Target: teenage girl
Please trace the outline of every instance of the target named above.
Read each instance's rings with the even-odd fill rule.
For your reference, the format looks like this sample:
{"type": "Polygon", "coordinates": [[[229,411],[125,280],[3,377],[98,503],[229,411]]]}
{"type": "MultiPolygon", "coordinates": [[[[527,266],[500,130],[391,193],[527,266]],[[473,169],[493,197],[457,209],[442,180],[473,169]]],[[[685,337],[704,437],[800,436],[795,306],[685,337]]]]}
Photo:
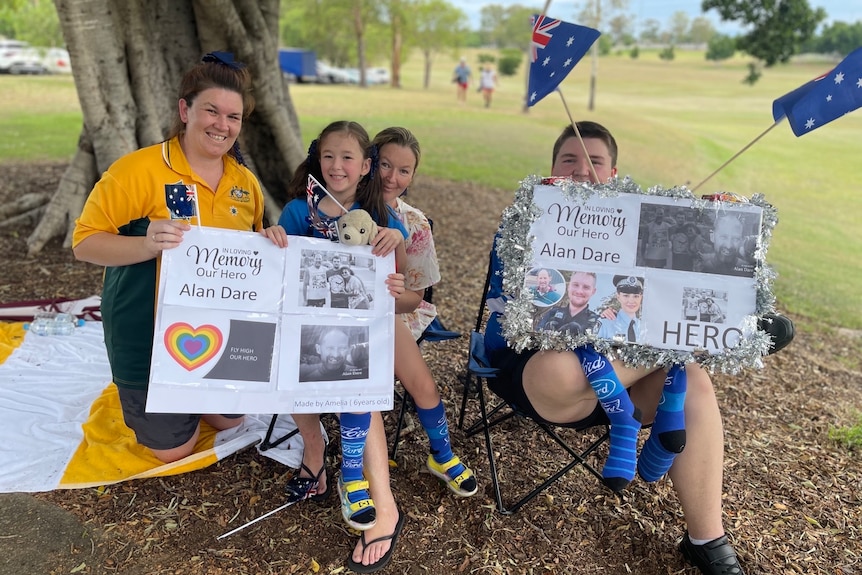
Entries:
{"type": "Polygon", "coordinates": [[[459,496],[466,497],[477,493],[477,484],[474,474],[452,452],[445,409],[435,382],[416,341],[436,316],[436,307],[423,300],[425,289],[440,281],[440,272],[429,221],[421,211],[404,202],[402,198],[413,179],[421,156],[419,142],[408,129],[400,127],[389,127],[377,134],[373,142],[379,153],[379,167],[376,177],[380,180],[384,200],[407,229],[408,237],[406,241],[405,294],[396,301],[396,309],[403,321],[396,322],[396,343],[395,374],[415,401],[419,419],[429,438],[431,452],[425,464],[431,473],[445,482],[449,489],[459,496]]]}

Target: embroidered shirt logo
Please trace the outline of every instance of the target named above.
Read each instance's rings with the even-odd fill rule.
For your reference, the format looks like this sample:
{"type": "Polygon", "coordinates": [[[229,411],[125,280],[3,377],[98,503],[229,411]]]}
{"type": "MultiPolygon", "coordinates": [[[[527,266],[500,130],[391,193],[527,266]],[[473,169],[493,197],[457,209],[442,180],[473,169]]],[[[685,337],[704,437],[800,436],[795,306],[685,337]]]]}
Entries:
{"type": "Polygon", "coordinates": [[[250,193],[243,189],[239,188],[235,186],[230,191],[230,197],[237,202],[246,203],[250,202],[250,193]]]}

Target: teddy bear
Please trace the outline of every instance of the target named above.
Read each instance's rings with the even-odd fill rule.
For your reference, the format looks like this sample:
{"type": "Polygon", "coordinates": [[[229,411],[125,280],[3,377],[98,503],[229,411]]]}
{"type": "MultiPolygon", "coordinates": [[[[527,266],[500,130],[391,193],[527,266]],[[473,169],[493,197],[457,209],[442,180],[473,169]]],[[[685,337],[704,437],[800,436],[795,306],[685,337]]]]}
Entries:
{"type": "Polygon", "coordinates": [[[367,210],[357,209],[348,212],[340,217],[337,223],[337,229],[340,242],[347,245],[366,245],[375,237],[378,231],[378,227],[367,210]]]}

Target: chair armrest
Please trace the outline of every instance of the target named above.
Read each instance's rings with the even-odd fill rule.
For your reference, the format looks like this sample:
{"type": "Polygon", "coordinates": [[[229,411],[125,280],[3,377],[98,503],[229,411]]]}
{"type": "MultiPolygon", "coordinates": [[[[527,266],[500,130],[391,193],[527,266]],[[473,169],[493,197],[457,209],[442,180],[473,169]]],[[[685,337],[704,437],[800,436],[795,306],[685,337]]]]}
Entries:
{"type": "Polygon", "coordinates": [[[469,372],[476,376],[488,378],[489,377],[496,377],[498,370],[491,366],[486,354],[484,340],[484,334],[477,331],[472,331],[470,338],[470,357],[468,363],[468,368],[469,372]]]}

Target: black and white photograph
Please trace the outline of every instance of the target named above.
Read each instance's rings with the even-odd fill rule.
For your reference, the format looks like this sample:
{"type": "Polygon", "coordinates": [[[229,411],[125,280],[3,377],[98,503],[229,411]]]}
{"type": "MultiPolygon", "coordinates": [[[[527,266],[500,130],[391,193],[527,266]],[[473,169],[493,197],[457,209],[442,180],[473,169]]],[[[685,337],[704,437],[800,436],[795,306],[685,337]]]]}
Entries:
{"type": "Polygon", "coordinates": [[[365,326],[319,325],[305,325],[301,327],[300,342],[299,383],[326,381],[363,380],[368,379],[369,369],[369,328],[365,326]]]}
{"type": "Polygon", "coordinates": [[[713,223],[709,216],[688,206],[676,206],[643,202],[641,206],[638,238],[637,265],[645,267],[683,271],[696,271],[696,267],[701,255],[712,251],[710,233],[713,223]]]}
{"type": "Polygon", "coordinates": [[[655,204],[644,202],[641,206],[640,224],[638,238],[637,265],[657,269],[667,269],[743,277],[753,277],[756,263],[754,257],[760,230],[760,218],[758,213],[724,210],[719,212],[698,210],[690,207],[655,204]]]}
{"type": "Polygon", "coordinates": [[[708,237],[710,249],[701,252],[693,270],[704,273],[753,278],[756,265],[754,256],[760,231],[759,214],[724,211],[716,214],[711,224],[708,237]]]}
{"type": "Polygon", "coordinates": [[[303,250],[300,277],[299,305],[303,307],[312,307],[336,309],[356,309],[369,310],[373,309],[373,289],[375,274],[374,257],[360,257],[341,252],[324,250],[303,250]]]}
{"type": "Polygon", "coordinates": [[[723,290],[686,287],[683,291],[683,296],[681,304],[682,316],[685,321],[721,324],[726,322],[728,304],[728,292],[723,290]]]}

